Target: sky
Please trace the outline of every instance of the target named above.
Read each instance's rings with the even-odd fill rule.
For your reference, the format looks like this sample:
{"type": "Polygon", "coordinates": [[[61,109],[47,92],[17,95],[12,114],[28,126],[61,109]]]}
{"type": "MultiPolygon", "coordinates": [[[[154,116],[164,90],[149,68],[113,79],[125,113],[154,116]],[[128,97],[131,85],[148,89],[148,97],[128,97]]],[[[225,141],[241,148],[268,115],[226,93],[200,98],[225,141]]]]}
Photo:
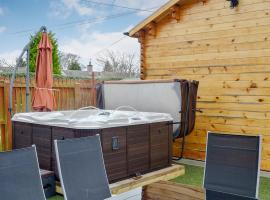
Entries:
{"type": "Polygon", "coordinates": [[[0,0],[0,59],[5,59],[8,63],[13,64],[20,53],[29,40],[30,35],[38,31],[41,26],[45,26],[54,33],[59,45],[59,50],[65,53],[72,53],[80,56],[80,62],[86,65],[91,58],[95,69],[95,59],[103,55],[108,50],[121,53],[124,52],[139,55],[139,44],[137,39],[123,36],[123,33],[128,31],[137,24],[165,3],[168,0],[0,0]],[[121,7],[137,8],[135,9],[119,8],[121,7]]]}

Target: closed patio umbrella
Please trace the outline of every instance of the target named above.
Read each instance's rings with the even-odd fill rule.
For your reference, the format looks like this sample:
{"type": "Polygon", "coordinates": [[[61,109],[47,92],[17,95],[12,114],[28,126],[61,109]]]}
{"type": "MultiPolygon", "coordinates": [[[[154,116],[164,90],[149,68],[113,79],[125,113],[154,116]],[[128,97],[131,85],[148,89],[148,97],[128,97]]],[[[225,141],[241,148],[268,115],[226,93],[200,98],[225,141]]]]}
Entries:
{"type": "Polygon", "coordinates": [[[52,45],[46,32],[43,32],[42,35],[41,40],[38,46],[38,55],[36,61],[36,86],[34,92],[33,100],[32,105],[34,110],[39,111],[52,111],[53,109],[54,100],[52,88],[53,84],[52,69],[53,71],[52,60],[52,45]]]}

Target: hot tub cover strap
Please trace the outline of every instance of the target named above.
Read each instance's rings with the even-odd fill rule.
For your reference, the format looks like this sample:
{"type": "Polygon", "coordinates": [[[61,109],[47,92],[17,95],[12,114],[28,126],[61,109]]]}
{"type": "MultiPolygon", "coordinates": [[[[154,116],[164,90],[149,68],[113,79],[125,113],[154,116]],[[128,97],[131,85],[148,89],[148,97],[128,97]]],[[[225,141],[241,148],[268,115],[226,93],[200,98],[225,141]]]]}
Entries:
{"type": "Polygon", "coordinates": [[[101,109],[104,109],[105,108],[104,101],[104,96],[103,92],[104,94],[103,88],[103,84],[101,83],[97,83],[96,86],[96,106],[101,109]]]}
{"type": "Polygon", "coordinates": [[[197,94],[199,83],[198,81],[197,81],[178,80],[181,84],[182,103],[181,108],[181,124],[180,129],[179,131],[175,133],[174,138],[180,138],[191,133],[193,130],[195,125],[196,113],[197,94]]]}

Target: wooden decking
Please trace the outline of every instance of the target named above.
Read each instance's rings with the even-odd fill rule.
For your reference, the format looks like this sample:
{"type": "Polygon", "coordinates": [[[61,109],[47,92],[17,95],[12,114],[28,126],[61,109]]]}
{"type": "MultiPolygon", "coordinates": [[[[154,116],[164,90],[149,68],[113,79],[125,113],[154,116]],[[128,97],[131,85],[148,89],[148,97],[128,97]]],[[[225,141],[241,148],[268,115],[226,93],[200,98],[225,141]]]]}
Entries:
{"type": "Polygon", "coordinates": [[[142,200],[193,200],[204,200],[205,198],[205,194],[203,189],[197,187],[189,186],[167,181],[160,181],[149,185],[144,188],[143,196],[142,200]]]}
{"type": "Polygon", "coordinates": [[[173,179],[177,177],[185,174],[185,170],[184,166],[178,165],[173,165],[173,166],[143,175],[140,179],[134,179],[132,178],[115,183],[111,184],[110,187],[112,194],[119,194],[136,188],[141,187],[160,181],[164,181],[173,179]]]}
{"type": "MultiPolygon", "coordinates": [[[[119,194],[138,188],[160,181],[165,181],[173,179],[177,177],[185,174],[185,170],[184,166],[180,165],[171,165],[173,166],[169,167],[153,172],[142,175],[142,177],[138,179],[131,178],[111,184],[110,185],[111,193],[114,194],[119,194]]],[[[60,184],[61,183],[58,183],[56,189],[57,193],[62,194],[62,190],[60,184]]]]}

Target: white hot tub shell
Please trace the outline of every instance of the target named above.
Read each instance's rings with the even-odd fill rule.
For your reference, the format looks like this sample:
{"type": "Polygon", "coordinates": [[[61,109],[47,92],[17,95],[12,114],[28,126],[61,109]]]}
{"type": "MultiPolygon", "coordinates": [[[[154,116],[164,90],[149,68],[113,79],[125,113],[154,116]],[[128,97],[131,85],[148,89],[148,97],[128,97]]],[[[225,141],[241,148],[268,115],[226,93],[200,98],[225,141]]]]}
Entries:
{"type": "Polygon", "coordinates": [[[92,109],[92,110],[63,111],[59,112],[25,113],[18,113],[13,118],[13,140],[14,148],[21,148],[36,144],[40,166],[42,169],[54,171],[57,177],[58,177],[53,141],[66,139],[91,136],[97,134],[101,134],[101,139],[104,159],[109,181],[111,182],[128,177],[166,167],[171,165],[172,153],[173,127],[172,122],[173,120],[170,114],[162,113],[131,111],[109,110],[92,109]]]}

